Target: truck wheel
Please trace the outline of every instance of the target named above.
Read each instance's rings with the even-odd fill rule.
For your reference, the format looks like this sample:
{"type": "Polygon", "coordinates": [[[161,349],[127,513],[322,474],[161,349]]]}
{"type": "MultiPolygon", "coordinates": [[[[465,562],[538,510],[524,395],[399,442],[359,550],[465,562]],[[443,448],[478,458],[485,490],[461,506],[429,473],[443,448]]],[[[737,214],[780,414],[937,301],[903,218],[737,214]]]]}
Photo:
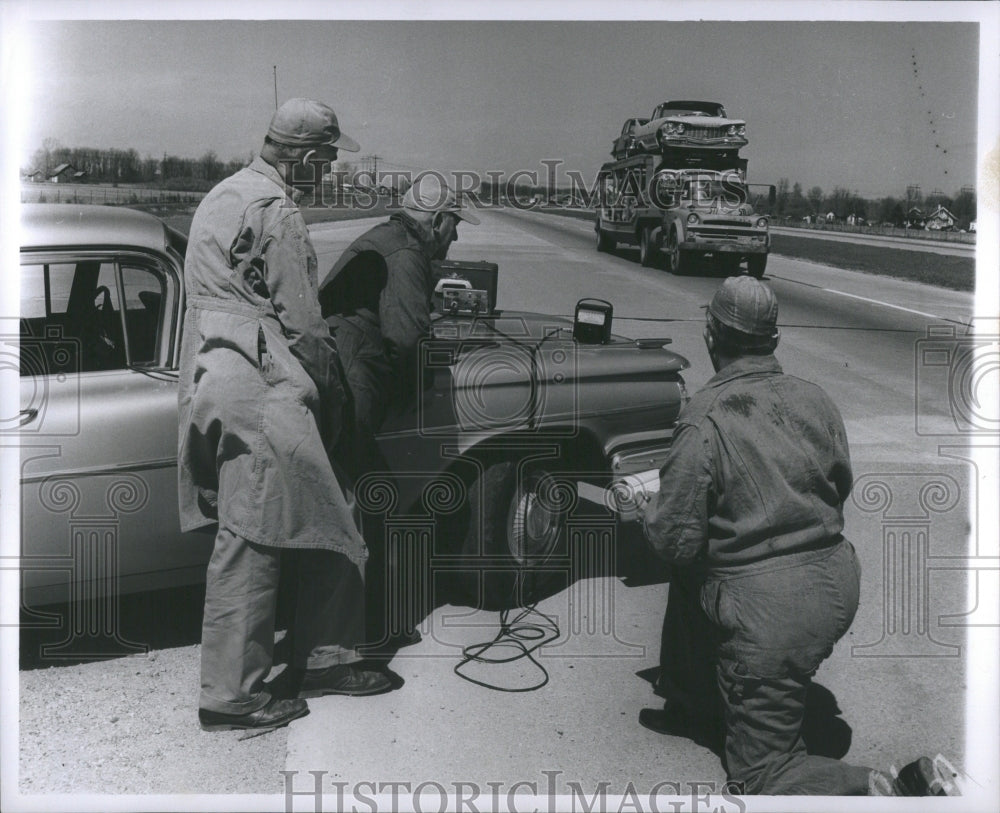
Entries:
{"type": "Polygon", "coordinates": [[[598,252],[609,252],[616,248],[617,242],[609,236],[600,227],[599,223],[595,226],[596,236],[596,247],[598,252]]]}
{"type": "Polygon", "coordinates": [[[668,239],[666,248],[666,252],[670,273],[677,275],[683,275],[687,273],[690,265],[690,261],[683,250],[680,249],[677,234],[675,229],[671,229],[668,239]]]}
{"type": "Polygon", "coordinates": [[[536,599],[557,573],[543,569],[546,562],[566,549],[567,515],[573,501],[566,483],[541,467],[523,468],[519,477],[515,461],[503,460],[489,465],[471,485],[468,498],[469,520],[462,548],[461,594],[473,605],[490,610],[521,606],[536,599]]]}
{"type": "Polygon", "coordinates": [[[651,238],[651,227],[645,227],[641,229],[639,246],[640,254],[640,262],[643,267],[653,267],[658,264],[659,256],[659,252],[651,238]]]}
{"type": "Polygon", "coordinates": [[[764,275],[767,262],[767,255],[764,254],[750,255],[747,260],[748,273],[757,279],[761,279],[764,275]]]}

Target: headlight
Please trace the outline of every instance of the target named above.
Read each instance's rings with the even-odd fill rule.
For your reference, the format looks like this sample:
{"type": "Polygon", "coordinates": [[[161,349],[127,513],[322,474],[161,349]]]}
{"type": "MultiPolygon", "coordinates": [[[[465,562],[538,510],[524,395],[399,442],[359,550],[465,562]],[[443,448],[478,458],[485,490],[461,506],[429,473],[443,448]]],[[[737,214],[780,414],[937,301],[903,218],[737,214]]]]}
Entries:
{"type": "Polygon", "coordinates": [[[745,136],[746,134],[746,126],[744,125],[740,125],[737,130],[737,134],[741,136],[745,136]]]}
{"type": "Polygon", "coordinates": [[[730,125],[727,129],[727,135],[732,136],[737,135],[737,125],[730,125]]]}
{"type": "Polygon", "coordinates": [[[756,228],[766,228],[768,225],[768,219],[765,217],[759,217],[756,222],[756,228]]]}
{"type": "Polygon", "coordinates": [[[676,129],[676,124],[672,122],[667,122],[662,126],[660,130],[661,134],[665,136],[669,136],[674,134],[676,129]]]}
{"type": "Polygon", "coordinates": [[[676,130],[677,134],[683,134],[685,131],[685,125],[682,123],[678,123],[676,126],[676,130]]]}
{"type": "Polygon", "coordinates": [[[700,216],[696,213],[692,212],[687,216],[686,220],[687,224],[692,225],[696,224],[700,222],[700,216]]]}

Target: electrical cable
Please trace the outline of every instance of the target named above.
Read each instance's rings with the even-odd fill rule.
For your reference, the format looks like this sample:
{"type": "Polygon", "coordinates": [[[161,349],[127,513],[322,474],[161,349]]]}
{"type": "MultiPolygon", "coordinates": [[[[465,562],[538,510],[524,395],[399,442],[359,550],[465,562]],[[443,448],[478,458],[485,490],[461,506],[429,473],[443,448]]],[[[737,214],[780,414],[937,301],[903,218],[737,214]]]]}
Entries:
{"type": "Polygon", "coordinates": [[[482,687],[502,692],[517,693],[537,690],[549,683],[549,673],[533,654],[540,647],[559,637],[560,631],[557,622],[550,616],[537,609],[537,603],[533,602],[521,608],[519,613],[511,620],[508,615],[514,610],[505,609],[499,612],[500,628],[493,640],[468,645],[462,648],[462,660],[453,667],[454,673],[463,679],[482,687]],[[497,664],[511,663],[526,657],[543,674],[541,680],[534,685],[518,688],[509,688],[481,681],[462,672],[463,667],[470,663],[497,664]],[[486,655],[491,649],[504,647],[516,649],[516,654],[504,657],[486,655]],[[533,615],[538,616],[543,620],[526,624],[523,620],[533,615]],[[534,642],[529,646],[526,642],[534,642]]]}

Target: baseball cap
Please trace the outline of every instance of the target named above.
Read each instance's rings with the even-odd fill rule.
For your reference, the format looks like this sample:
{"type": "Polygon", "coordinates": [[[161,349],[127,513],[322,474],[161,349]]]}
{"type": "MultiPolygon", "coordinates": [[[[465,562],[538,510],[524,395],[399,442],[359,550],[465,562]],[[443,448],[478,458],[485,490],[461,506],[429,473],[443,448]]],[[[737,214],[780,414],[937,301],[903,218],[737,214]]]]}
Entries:
{"type": "Polygon", "coordinates": [[[274,113],[269,126],[268,135],[273,141],[288,146],[316,147],[326,145],[330,145],[346,151],[355,152],[359,151],[359,145],[340,130],[338,120],[334,110],[327,105],[311,99],[295,98],[287,101],[274,113]]]}
{"type": "Polygon", "coordinates": [[[729,277],[719,288],[708,306],[708,311],[718,322],[740,332],[754,336],[772,336],[776,330],[778,311],[777,299],[768,285],[750,276],[729,277]]]}
{"type": "Polygon", "coordinates": [[[430,212],[446,212],[451,213],[475,226],[480,223],[479,218],[470,211],[459,204],[455,193],[434,174],[426,174],[417,177],[404,195],[402,203],[403,208],[419,211],[430,212]]]}

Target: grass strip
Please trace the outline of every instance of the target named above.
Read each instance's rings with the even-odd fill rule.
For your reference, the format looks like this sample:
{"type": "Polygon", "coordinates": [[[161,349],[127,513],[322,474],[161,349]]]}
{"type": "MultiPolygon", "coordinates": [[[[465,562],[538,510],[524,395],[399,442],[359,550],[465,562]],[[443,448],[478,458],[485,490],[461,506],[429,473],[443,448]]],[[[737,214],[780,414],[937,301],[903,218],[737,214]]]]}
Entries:
{"type": "Polygon", "coordinates": [[[772,254],[810,261],[862,273],[897,278],[960,291],[975,291],[975,262],[973,257],[956,256],[917,250],[792,236],[772,233],[772,254]]]}

